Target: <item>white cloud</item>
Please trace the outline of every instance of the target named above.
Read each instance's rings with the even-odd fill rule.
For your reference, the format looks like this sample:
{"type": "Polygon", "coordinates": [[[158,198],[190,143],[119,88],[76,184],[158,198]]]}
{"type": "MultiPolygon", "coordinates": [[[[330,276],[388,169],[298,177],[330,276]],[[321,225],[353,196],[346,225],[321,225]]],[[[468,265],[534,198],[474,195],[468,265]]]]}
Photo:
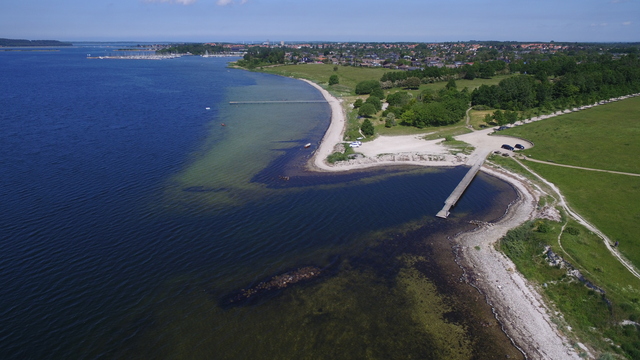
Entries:
{"type": "MultiPolygon", "coordinates": [[[[234,0],[217,0],[216,4],[220,6],[224,6],[236,3],[236,1],[234,0]]],[[[247,3],[248,0],[240,0],[239,2],[241,5],[247,3]]]]}
{"type": "Polygon", "coordinates": [[[630,21],[625,22],[621,23],[626,26],[630,25],[633,23],[630,21]]]}
{"type": "Polygon", "coordinates": [[[144,2],[149,3],[168,3],[175,4],[190,5],[196,2],[198,0],[144,0],[144,2]]]}

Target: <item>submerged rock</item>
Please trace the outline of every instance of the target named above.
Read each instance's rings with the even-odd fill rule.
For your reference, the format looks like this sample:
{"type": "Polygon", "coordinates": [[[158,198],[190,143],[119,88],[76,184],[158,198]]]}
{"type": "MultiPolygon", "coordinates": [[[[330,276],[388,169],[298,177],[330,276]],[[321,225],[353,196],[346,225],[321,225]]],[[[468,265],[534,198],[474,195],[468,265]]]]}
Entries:
{"type": "Polygon", "coordinates": [[[323,271],[319,268],[314,266],[306,266],[308,267],[303,267],[271,277],[266,280],[261,282],[254,286],[237,291],[223,300],[223,305],[230,305],[243,303],[259,296],[275,291],[287,288],[295,284],[316,278],[321,275],[323,271]]]}

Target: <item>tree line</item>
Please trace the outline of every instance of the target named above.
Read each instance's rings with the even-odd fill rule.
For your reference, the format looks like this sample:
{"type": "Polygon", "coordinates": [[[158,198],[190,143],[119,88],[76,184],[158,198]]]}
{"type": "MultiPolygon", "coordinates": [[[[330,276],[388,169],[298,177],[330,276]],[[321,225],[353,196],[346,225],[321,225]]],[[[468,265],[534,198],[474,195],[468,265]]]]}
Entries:
{"type": "Polygon", "coordinates": [[[255,46],[249,48],[241,60],[237,61],[237,65],[243,67],[249,68],[251,69],[260,66],[280,64],[285,64],[285,50],[278,48],[267,48],[255,46]]]}
{"type": "Polygon", "coordinates": [[[463,78],[472,80],[477,77],[484,78],[490,78],[501,72],[508,72],[507,65],[504,61],[498,60],[496,61],[478,62],[471,64],[466,64],[460,67],[452,68],[431,66],[426,68],[413,70],[388,72],[383,75],[380,80],[385,88],[398,87],[402,87],[406,86],[406,81],[413,78],[417,78],[422,83],[436,82],[445,78],[463,78]]]}
{"type": "Polygon", "coordinates": [[[193,43],[191,44],[181,44],[162,49],[156,51],[157,54],[185,54],[189,53],[195,55],[204,55],[208,53],[211,54],[223,52],[226,50],[222,46],[218,45],[203,44],[197,43],[193,43]]]}
{"type": "Polygon", "coordinates": [[[545,61],[519,62],[511,65],[512,71],[516,71],[522,74],[502,80],[498,85],[482,85],[471,94],[471,101],[473,105],[482,105],[498,109],[516,111],[524,111],[535,108],[546,110],[561,109],[590,104],[602,100],[629,94],[640,92],[640,61],[635,54],[626,55],[615,61],[609,54],[605,54],[585,59],[567,56],[558,56],[545,61]]]}

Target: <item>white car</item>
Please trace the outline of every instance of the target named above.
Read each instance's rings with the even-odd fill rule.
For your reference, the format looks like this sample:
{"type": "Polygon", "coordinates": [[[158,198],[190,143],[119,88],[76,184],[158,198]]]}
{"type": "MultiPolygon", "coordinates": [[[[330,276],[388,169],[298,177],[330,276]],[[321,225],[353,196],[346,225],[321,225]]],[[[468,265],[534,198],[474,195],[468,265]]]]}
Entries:
{"type": "Polygon", "coordinates": [[[353,141],[355,142],[351,142],[349,146],[353,148],[358,147],[360,147],[362,143],[359,141],[353,141]]]}

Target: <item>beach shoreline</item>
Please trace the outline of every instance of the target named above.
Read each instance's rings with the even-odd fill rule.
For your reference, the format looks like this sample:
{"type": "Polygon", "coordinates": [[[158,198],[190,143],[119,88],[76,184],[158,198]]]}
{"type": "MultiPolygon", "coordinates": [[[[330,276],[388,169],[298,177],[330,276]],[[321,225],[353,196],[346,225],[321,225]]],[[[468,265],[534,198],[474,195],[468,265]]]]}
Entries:
{"type": "MultiPolygon", "coordinates": [[[[474,231],[460,234],[453,239],[458,249],[459,264],[468,275],[467,281],[485,296],[503,330],[518,349],[530,359],[581,359],[570,343],[552,321],[552,311],[547,307],[538,291],[516,270],[513,262],[495,248],[495,244],[510,230],[536,218],[554,216],[555,209],[538,209],[538,201],[543,192],[523,177],[500,169],[495,169],[485,164],[480,170],[510,184],[518,192],[518,199],[508,207],[503,217],[492,223],[484,225],[474,231]]],[[[346,122],[345,111],[340,101],[319,85],[307,80],[303,80],[320,91],[331,107],[331,122],[319,146],[307,164],[310,171],[331,171],[335,172],[391,165],[411,165],[445,167],[465,165],[474,155],[451,155],[440,140],[426,141],[415,135],[377,138],[378,144],[365,143],[357,151],[365,154],[364,158],[335,165],[327,164],[326,159],[343,140],[346,122]]],[[[471,144],[478,149],[500,148],[500,143],[507,142],[503,136],[486,136],[494,131],[492,128],[455,137],[471,144]]],[[[551,117],[547,115],[536,120],[551,117]]]]}

